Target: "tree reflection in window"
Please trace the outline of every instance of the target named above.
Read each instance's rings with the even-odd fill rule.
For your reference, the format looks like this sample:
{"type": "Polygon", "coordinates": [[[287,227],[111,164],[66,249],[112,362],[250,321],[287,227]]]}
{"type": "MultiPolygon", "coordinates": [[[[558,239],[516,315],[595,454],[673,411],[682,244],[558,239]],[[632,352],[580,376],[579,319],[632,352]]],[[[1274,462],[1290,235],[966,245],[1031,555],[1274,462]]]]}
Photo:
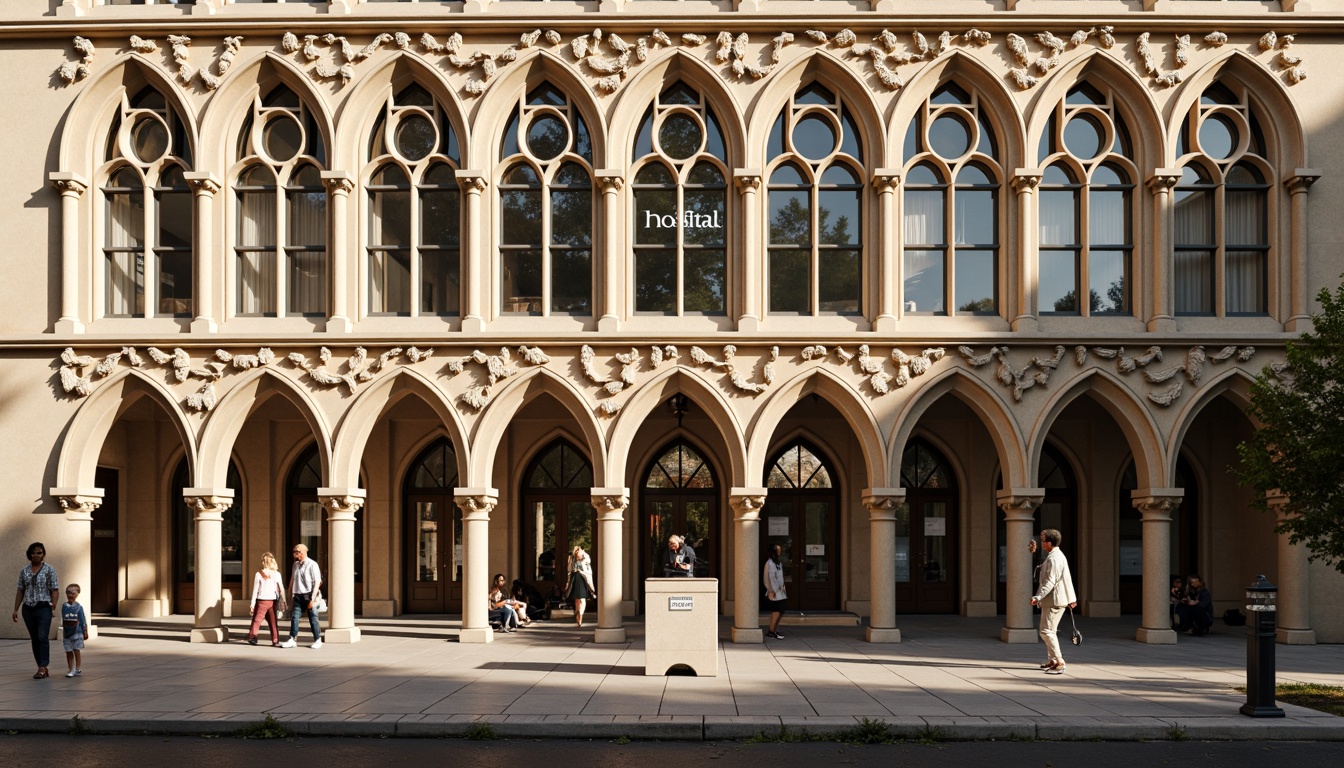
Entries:
{"type": "Polygon", "coordinates": [[[766,479],[767,488],[825,489],[833,487],[831,473],[821,458],[802,442],[796,442],[781,452],[772,463],[766,479]]]}
{"type": "Polygon", "coordinates": [[[499,184],[501,212],[500,255],[501,312],[508,314],[592,314],[593,155],[588,128],[573,101],[549,84],[543,84],[528,93],[508,122],[502,144],[501,161],[506,165],[499,184]]]}
{"type": "Polygon", "coordinates": [[[950,82],[940,87],[924,103],[907,131],[904,147],[905,166],[903,232],[904,247],[902,297],[905,314],[953,314],[997,314],[999,310],[999,188],[1002,176],[995,134],[979,97],[950,82]]]}
{"type": "Polygon", "coordinates": [[[815,82],[798,91],[776,121],[768,138],[767,155],[773,160],[768,175],[767,196],[769,208],[768,256],[769,312],[776,314],[857,314],[861,311],[862,281],[863,189],[862,178],[863,158],[861,137],[851,112],[841,99],[815,82]]]}
{"type": "Polygon", "coordinates": [[[369,180],[368,304],[370,313],[405,315],[458,315],[460,302],[460,193],[454,175],[459,163],[457,137],[441,104],[425,88],[413,83],[390,95],[376,124],[371,138],[369,158],[377,166],[369,180]]]}
{"type": "Polygon", "coordinates": [[[719,122],[703,97],[680,82],[661,93],[643,117],[631,157],[637,168],[634,175],[635,311],[672,315],[725,313],[727,207],[726,186],[727,173],[726,150],[719,122]]]}

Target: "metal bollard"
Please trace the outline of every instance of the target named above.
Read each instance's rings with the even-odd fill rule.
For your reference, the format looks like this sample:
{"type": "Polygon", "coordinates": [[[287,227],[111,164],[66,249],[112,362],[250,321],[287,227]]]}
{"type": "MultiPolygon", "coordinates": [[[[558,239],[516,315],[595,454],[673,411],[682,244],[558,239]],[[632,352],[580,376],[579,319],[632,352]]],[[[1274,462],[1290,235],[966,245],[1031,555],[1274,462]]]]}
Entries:
{"type": "Polygon", "coordinates": [[[1275,652],[1276,648],[1276,587],[1268,582],[1264,575],[1260,575],[1255,582],[1247,588],[1246,595],[1248,602],[1246,607],[1251,616],[1247,630],[1247,668],[1246,703],[1239,709],[1242,714],[1252,717],[1285,717],[1285,711],[1275,705],[1276,691],[1275,652]]]}

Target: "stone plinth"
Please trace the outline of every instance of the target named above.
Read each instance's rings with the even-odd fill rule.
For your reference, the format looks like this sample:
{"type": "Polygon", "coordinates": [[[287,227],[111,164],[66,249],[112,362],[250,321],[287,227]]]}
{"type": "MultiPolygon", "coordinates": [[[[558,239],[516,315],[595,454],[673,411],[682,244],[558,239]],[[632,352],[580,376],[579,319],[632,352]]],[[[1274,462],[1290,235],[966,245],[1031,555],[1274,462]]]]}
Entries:
{"type": "Polygon", "coordinates": [[[718,676],[718,580],[709,578],[650,578],[645,581],[646,599],[645,632],[646,676],[663,676],[679,665],[689,667],[698,676],[718,676]]]}

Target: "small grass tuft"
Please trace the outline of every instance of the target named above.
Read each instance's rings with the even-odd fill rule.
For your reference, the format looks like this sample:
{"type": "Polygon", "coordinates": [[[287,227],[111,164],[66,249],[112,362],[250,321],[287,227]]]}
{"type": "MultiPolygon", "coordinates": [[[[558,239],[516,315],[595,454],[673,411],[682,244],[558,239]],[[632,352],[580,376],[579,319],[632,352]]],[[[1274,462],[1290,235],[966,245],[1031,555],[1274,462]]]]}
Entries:
{"type": "Polygon", "coordinates": [[[499,737],[490,723],[480,722],[476,722],[471,725],[463,735],[463,738],[471,740],[495,740],[499,737]]]}
{"type": "Polygon", "coordinates": [[[836,739],[845,743],[854,744],[891,744],[897,742],[896,738],[886,723],[863,717],[856,727],[836,734],[836,739]]]}
{"type": "Polygon", "coordinates": [[[77,714],[72,717],[70,725],[67,731],[69,735],[76,736],[89,735],[91,731],[84,720],[77,714]]]}
{"type": "Polygon", "coordinates": [[[1172,724],[1167,731],[1168,740],[1177,742],[1186,741],[1188,737],[1185,727],[1179,724],[1172,724]]]}
{"type": "Polygon", "coordinates": [[[940,743],[947,740],[948,736],[938,728],[927,726],[920,731],[910,740],[917,744],[930,745],[940,743]]]}
{"type": "Polygon", "coordinates": [[[629,744],[632,740],[625,736],[621,736],[611,741],[613,744],[622,745],[629,744]]]}
{"type": "Polygon", "coordinates": [[[273,715],[268,713],[264,720],[242,728],[236,733],[237,737],[245,739],[285,739],[293,737],[293,731],[275,719],[273,715]]]}

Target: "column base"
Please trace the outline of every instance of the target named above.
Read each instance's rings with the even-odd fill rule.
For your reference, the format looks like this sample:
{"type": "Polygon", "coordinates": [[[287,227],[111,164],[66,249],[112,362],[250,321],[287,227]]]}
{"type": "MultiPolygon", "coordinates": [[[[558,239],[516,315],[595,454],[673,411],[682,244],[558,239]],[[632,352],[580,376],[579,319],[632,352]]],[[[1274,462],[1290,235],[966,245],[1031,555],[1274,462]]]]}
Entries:
{"type": "Polygon", "coordinates": [[[1153,644],[1177,644],[1177,634],[1174,630],[1167,628],[1141,628],[1136,631],[1136,640],[1142,643],[1153,644]]]}
{"type": "Polygon", "coordinates": [[[482,629],[462,629],[459,634],[459,643],[483,644],[493,642],[493,629],[487,627],[482,629]]]}
{"type": "Polygon", "coordinates": [[[198,334],[212,334],[218,332],[218,325],[211,319],[202,317],[198,317],[191,322],[190,329],[191,333],[198,334]]]}
{"type": "Polygon", "coordinates": [[[620,319],[614,315],[605,315],[598,319],[597,329],[599,333],[617,333],[620,329],[620,319]]]}
{"type": "Polygon", "coordinates": [[[1005,643],[1012,644],[1028,644],[1038,642],[1040,638],[1037,629],[1016,628],[1002,627],[1000,635],[1000,640],[1005,643]]]}
{"type": "Polygon", "coordinates": [[[736,644],[762,644],[764,641],[764,631],[758,627],[756,628],[742,628],[734,627],[732,631],[731,641],[736,644]]]}
{"type": "Polygon", "coordinates": [[[1157,317],[1147,322],[1147,330],[1150,332],[1174,332],[1178,330],[1177,321],[1171,317],[1157,317]]]}
{"type": "Polygon", "coordinates": [[[55,323],[53,331],[58,335],[77,334],[83,334],[85,330],[85,325],[77,320],[66,318],[62,318],[55,323]]]}
{"type": "Polygon", "coordinates": [[[190,633],[190,643],[223,643],[228,641],[229,635],[229,630],[225,627],[224,626],[209,628],[193,628],[190,633]]]}
{"type": "Polygon", "coordinates": [[[1016,317],[1011,324],[1013,332],[1035,332],[1039,331],[1039,323],[1036,317],[1028,315],[1016,317]]]}
{"type": "Polygon", "coordinates": [[[627,637],[625,627],[605,628],[599,627],[595,630],[594,637],[594,642],[600,644],[618,644],[627,642],[627,637]]]}
{"type": "Polygon", "coordinates": [[[361,630],[357,627],[350,627],[339,629],[328,629],[324,631],[323,637],[324,643],[334,643],[343,644],[356,643],[361,640],[361,630]]]}
{"type": "Polygon", "coordinates": [[[1315,645],[1317,642],[1314,630],[1307,629],[1303,630],[1297,629],[1288,629],[1280,628],[1276,630],[1276,639],[1279,644],[1292,645],[1315,645]]]}
{"type": "Polygon", "coordinates": [[[875,318],[873,326],[873,331],[879,334],[892,334],[896,332],[897,328],[897,319],[894,315],[884,314],[875,318]]]}
{"type": "Polygon", "coordinates": [[[880,628],[868,627],[866,631],[866,641],[870,643],[901,643],[901,631],[897,628],[880,628]]]}
{"type": "Polygon", "coordinates": [[[482,317],[470,315],[462,319],[461,330],[464,333],[483,333],[485,329],[485,323],[482,317]]]}
{"type": "Polygon", "coordinates": [[[342,316],[332,316],[327,322],[325,329],[327,333],[345,334],[353,332],[353,323],[349,318],[342,316]]]}
{"type": "Polygon", "coordinates": [[[760,329],[760,319],[752,315],[744,315],[739,317],[737,324],[737,331],[741,333],[757,333],[760,329]]]}

